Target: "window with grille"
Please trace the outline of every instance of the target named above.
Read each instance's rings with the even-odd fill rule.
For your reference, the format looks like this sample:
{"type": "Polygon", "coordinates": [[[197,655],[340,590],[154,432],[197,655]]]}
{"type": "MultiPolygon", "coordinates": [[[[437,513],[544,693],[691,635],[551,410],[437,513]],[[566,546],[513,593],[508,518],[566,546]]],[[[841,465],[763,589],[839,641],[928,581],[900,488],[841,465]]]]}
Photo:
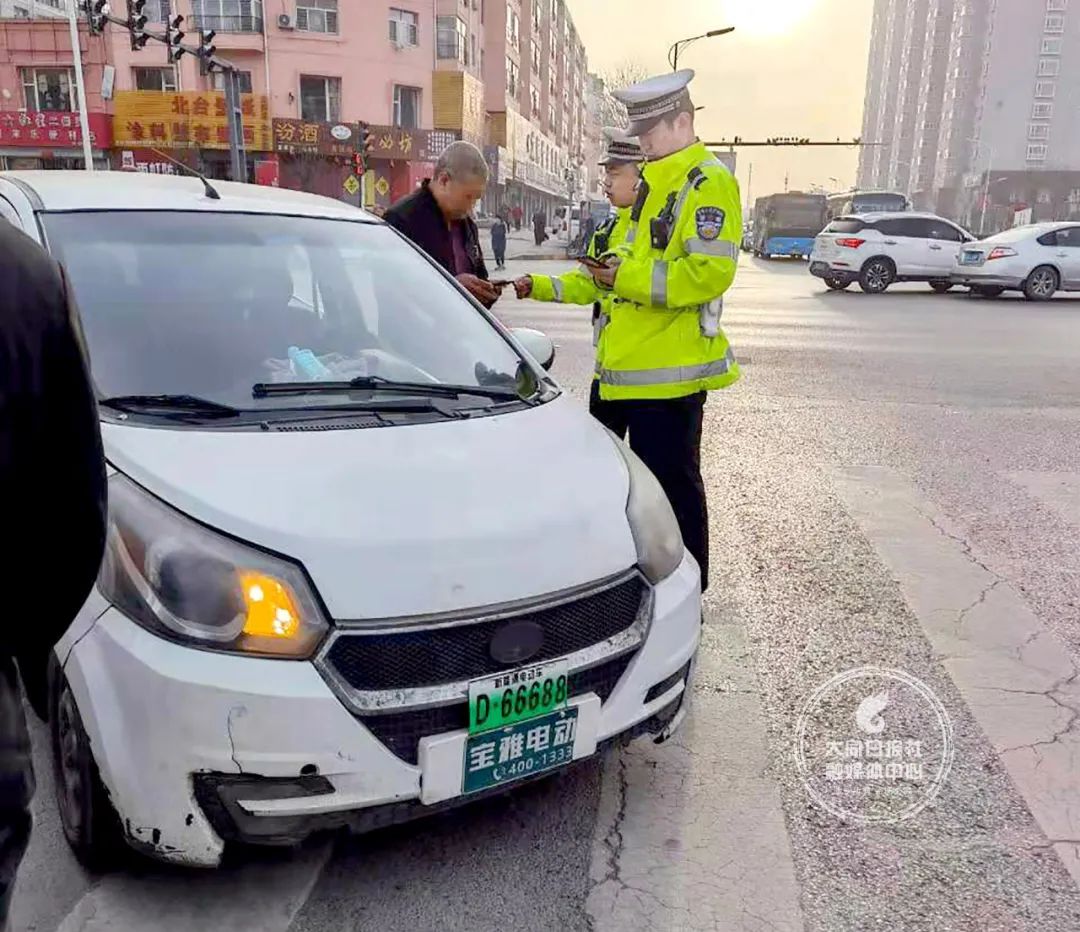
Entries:
{"type": "Polygon", "coordinates": [[[304,31],[327,34],[335,34],[339,33],[338,8],[338,0],[299,0],[296,9],[295,28],[304,31]]]}
{"type": "Polygon", "coordinates": [[[341,110],[341,78],[329,77],[300,75],[301,119],[309,121],[339,122],[341,110]]]}
{"type": "Polygon", "coordinates": [[[1061,11],[1065,11],[1067,8],[1067,0],[1047,0],[1046,8],[1048,12],[1061,11]]]}
{"type": "Polygon", "coordinates": [[[1035,87],[1035,96],[1038,98],[1054,98],[1056,91],[1056,84],[1052,81],[1038,81],[1035,87]]]}
{"type": "Polygon", "coordinates": [[[416,129],[420,124],[421,88],[395,85],[393,97],[393,118],[395,126],[410,129],[416,129]]]}
{"type": "Polygon", "coordinates": [[[22,68],[21,73],[24,95],[24,102],[27,110],[36,111],[71,111],[75,110],[73,91],[74,81],[73,72],[66,68],[22,68]]]}
{"type": "Polygon", "coordinates": [[[1044,32],[1050,34],[1060,34],[1064,32],[1064,17],[1059,14],[1053,14],[1045,16],[1044,27],[1044,32]]]}
{"type": "Polygon", "coordinates": [[[1053,103],[1036,102],[1033,106],[1032,115],[1032,119],[1051,119],[1053,112],[1053,103]]]}
{"type": "Polygon", "coordinates": [[[188,25],[193,29],[213,30],[217,32],[244,33],[263,32],[263,7],[262,0],[192,0],[192,15],[188,25]]]}
{"type": "MultiPolygon", "coordinates": [[[[253,93],[252,72],[250,71],[241,70],[236,72],[238,79],[238,85],[240,93],[253,93]]],[[[215,90],[225,91],[225,75],[221,72],[217,71],[212,73],[211,78],[211,85],[215,90]]]]}
{"type": "Polygon", "coordinates": [[[1027,161],[1045,161],[1047,157],[1048,149],[1047,145],[1043,144],[1028,144],[1026,157],[1027,161]]]}
{"type": "Polygon", "coordinates": [[[392,42],[404,46],[415,47],[419,45],[419,17],[417,13],[402,9],[390,8],[389,27],[389,37],[392,42]]]}
{"type": "Polygon", "coordinates": [[[1042,38],[1040,55],[1060,55],[1062,52],[1063,39],[1059,38],[1042,38]]]}
{"type": "Polygon", "coordinates": [[[1028,138],[1034,140],[1045,140],[1049,138],[1049,132],[1050,128],[1049,124],[1034,124],[1029,124],[1028,138]]]}

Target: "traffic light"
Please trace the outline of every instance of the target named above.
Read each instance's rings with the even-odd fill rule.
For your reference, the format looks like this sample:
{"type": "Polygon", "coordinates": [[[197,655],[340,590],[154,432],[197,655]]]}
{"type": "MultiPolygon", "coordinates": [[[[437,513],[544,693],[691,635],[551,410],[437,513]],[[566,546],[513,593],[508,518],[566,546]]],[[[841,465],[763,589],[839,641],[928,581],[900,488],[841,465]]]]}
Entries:
{"type": "Polygon", "coordinates": [[[355,152],[353,158],[354,174],[358,177],[362,177],[365,173],[367,168],[364,157],[360,152],[355,152]]]}
{"type": "Polygon", "coordinates": [[[361,121],[358,125],[357,144],[357,151],[354,157],[354,163],[355,173],[359,176],[363,175],[369,167],[374,143],[373,137],[370,131],[369,124],[361,121]]]}
{"type": "Polygon", "coordinates": [[[145,47],[150,38],[145,29],[148,22],[148,18],[145,13],[146,0],[128,0],[128,26],[130,34],[130,42],[132,50],[138,51],[145,47]]]}
{"type": "Polygon", "coordinates": [[[111,12],[108,0],[86,0],[83,5],[87,15],[89,29],[92,34],[101,34],[107,22],[107,18],[111,12]]]}
{"type": "Polygon", "coordinates": [[[181,44],[185,36],[181,28],[184,19],[183,15],[178,15],[166,22],[166,38],[168,61],[173,64],[179,61],[186,51],[181,44]]]}
{"type": "Polygon", "coordinates": [[[205,75],[210,73],[211,69],[212,60],[216,54],[216,46],[212,45],[216,35],[216,31],[212,30],[204,30],[200,29],[200,34],[199,47],[196,53],[200,61],[200,67],[201,73],[205,75]]]}

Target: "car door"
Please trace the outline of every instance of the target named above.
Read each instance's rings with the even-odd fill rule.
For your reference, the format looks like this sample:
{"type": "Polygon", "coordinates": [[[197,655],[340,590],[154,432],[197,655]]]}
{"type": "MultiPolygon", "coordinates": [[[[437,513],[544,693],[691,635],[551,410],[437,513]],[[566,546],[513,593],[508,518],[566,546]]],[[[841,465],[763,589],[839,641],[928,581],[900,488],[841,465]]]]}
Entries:
{"type": "Polygon", "coordinates": [[[946,278],[950,276],[965,237],[959,228],[944,220],[927,220],[929,236],[927,243],[927,260],[930,273],[946,278]]]}
{"type": "Polygon", "coordinates": [[[1071,290],[1080,290],[1080,226],[1062,227],[1056,231],[1056,247],[1053,251],[1058,265],[1062,273],[1062,287],[1071,290]]]}
{"type": "Polygon", "coordinates": [[[883,236],[882,253],[889,256],[895,264],[898,277],[917,277],[925,274],[927,260],[925,243],[914,234],[923,233],[921,227],[917,226],[915,218],[890,218],[879,221],[876,225],[883,236]]]}

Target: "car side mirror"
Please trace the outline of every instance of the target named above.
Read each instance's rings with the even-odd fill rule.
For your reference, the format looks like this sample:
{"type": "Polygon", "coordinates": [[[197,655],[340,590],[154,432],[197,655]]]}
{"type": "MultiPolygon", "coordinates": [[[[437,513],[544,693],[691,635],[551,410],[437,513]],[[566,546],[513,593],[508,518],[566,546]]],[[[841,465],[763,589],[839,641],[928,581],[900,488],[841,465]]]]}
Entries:
{"type": "Polygon", "coordinates": [[[555,360],[556,350],[554,342],[545,334],[537,330],[529,328],[512,328],[510,332],[533,358],[546,370],[550,370],[555,360]]]}

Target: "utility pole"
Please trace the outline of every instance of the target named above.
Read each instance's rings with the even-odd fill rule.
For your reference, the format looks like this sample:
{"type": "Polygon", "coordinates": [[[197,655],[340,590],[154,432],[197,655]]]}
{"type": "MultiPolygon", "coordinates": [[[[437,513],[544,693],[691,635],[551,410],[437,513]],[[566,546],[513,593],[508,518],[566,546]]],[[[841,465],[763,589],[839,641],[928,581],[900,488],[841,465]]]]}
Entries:
{"type": "Polygon", "coordinates": [[[746,197],[747,207],[750,209],[753,203],[752,196],[753,165],[752,161],[749,165],[747,185],[747,193],[746,197]]]}
{"type": "Polygon", "coordinates": [[[88,117],[88,106],[85,89],[80,39],[77,20],[77,0],[69,0],[68,7],[68,16],[74,68],[77,97],[77,107],[79,119],[85,171],[94,171],[93,157],[88,117]]]}

